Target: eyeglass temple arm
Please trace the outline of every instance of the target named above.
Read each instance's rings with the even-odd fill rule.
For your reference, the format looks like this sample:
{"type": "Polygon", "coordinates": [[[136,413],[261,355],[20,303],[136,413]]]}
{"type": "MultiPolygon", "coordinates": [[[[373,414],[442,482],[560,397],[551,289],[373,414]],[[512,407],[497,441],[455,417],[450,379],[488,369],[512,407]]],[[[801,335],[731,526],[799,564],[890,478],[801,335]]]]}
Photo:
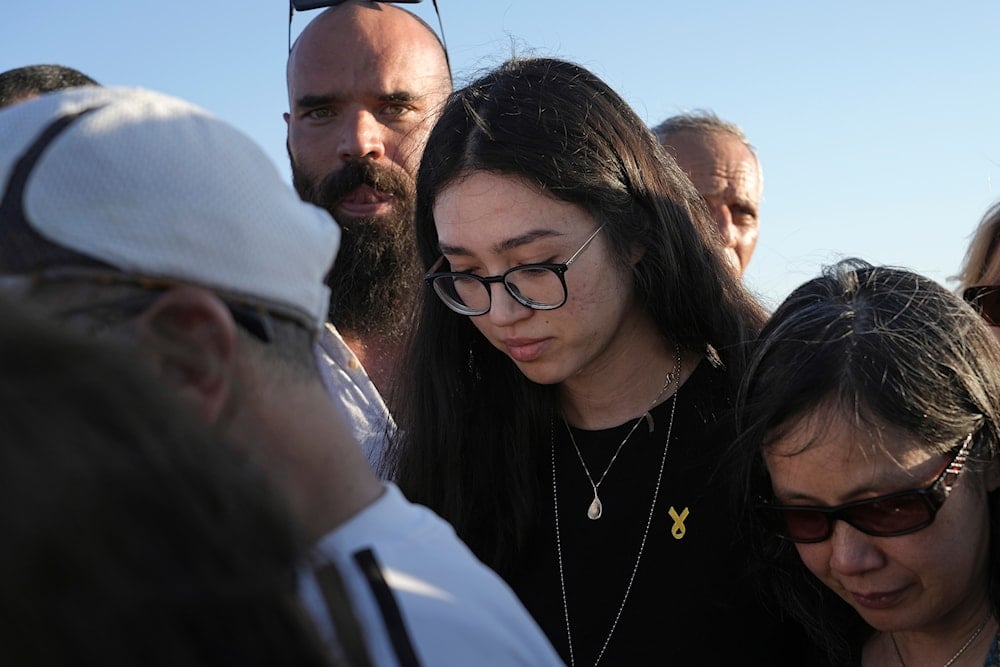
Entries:
{"type": "Polygon", "coordinates": [[[425,277],[438,271],[443,265],[445,261],[445,258],[442,254],[427,271],[425,277]]]}
{"type": "Polygon", "coordinates": [[[447,46],[443,24],[437,1],[438,0],[432,0],[432,4],[434,8],[439,24],[441,42],[444,52],[450,77],[452,74],[449,51],[447,46]]]}

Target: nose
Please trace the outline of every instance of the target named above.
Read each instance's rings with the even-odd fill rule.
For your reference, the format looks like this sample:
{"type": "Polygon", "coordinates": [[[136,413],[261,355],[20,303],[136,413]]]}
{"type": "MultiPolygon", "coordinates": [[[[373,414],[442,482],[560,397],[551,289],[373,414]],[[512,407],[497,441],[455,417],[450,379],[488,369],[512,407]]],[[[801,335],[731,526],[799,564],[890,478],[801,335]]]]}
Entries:
{"type": "Polygon", "coordinates": [[[711,206],[712,214],[714,218],[722,240],[726,247],[733,248],[737,245],[737,239],[736,228],[733,222],[732,213],[727,205],[720,203],[711,206]]]}
{"type": "Polygon", "coordinates": [[[517,301],[507,290],[502,282],[490,284],[491,296],[491,309],[486,315],[495,326],[507,326],[530,316],[533,310],[517,301]]]}
{"type": "Polygon", "coordinates": [[[877,546],[873,540],[877,539],[863,533],[844,521],[836,521],[829,541],[830,549],[830,566],[831,570],[845,576],[854,576],[863,574],[882,567],[885,563],[885,558],[883,553],[877,546]]]}
{"type": "Polygon", "coordinates": [[[364,158],[376,160],[384,156],[385,148],[383,137],[384,126],[367,110],[359,110],[352,113],[345,113],[345,119],[341,129],[338,150],[341,160],[346,162],[364,158]]]}

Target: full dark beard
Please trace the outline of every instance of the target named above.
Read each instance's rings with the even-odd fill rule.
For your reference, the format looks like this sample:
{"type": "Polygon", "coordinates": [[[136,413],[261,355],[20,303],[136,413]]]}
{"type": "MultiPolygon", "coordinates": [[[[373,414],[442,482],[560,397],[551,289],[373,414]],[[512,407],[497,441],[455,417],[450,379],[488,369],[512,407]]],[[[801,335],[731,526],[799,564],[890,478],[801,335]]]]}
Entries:
{"type": "Polygon", "coordinates": [[[366,160],[348,163],[343,169],[329,175],[318,184],[300,171],[292,159],[293,184],[302,199],[324,208],[335,218],[342,228],[341,243],[335,264],[325,282],[331,289],[329,321],[343,333],[361,337],[400,338],[407,329],[414,300],[421,283],[414,236],[415,192],[413,181],[409,177],[366,160]],[[342,199],[361,184],[393,195],[393,209],[385,215],[347,218],[334,212],[342,199]]]}

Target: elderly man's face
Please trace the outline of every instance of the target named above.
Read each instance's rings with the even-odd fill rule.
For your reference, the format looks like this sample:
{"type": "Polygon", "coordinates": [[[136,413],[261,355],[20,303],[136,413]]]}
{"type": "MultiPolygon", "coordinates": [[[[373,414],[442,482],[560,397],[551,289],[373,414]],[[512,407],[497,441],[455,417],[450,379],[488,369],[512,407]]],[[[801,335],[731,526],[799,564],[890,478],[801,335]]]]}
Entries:
{"type": "Polygon", "coordinates": [[[703,133],[684,131],[666,140],[665,146],[705,200],[714,217],[726,250],[726,255],[737,274],[742,276],[750,260],[758,239],[759,227],[758,217],[763,184],[758,163],[751,151],[736,137],[722,132],[703,133]]]}

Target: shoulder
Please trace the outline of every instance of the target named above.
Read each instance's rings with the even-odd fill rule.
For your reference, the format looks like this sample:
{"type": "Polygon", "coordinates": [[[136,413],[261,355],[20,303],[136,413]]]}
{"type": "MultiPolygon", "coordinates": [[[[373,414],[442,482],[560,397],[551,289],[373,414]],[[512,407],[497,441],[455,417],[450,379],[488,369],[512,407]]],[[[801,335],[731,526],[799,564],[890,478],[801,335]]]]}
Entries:
{"type": "Polygon", "coordinates": [[[337,535],[341,528],[324,538],[317,547],[323,555],[339,562],[355,605],[365,622],[398,633],[400,622],[422,663],[428,664],[562,665],[540,629],[505,582],[477,559],[457,537],[450,525],[426,508],[408,502],[392,484],[367,517],[362,513],[347,526],[347,534],[337,535]]]}
{"type": "Polygon", "coordinates": [[[388,448],[389,440],[395,429],[395,424],[381,396],[358,359],[348,347],[334,327],[328,324],[324,330],[316,346],[316,356],[322,382],[328,396],[347,418],[352,432],[373,469],[378,471],[388,448]]]}

